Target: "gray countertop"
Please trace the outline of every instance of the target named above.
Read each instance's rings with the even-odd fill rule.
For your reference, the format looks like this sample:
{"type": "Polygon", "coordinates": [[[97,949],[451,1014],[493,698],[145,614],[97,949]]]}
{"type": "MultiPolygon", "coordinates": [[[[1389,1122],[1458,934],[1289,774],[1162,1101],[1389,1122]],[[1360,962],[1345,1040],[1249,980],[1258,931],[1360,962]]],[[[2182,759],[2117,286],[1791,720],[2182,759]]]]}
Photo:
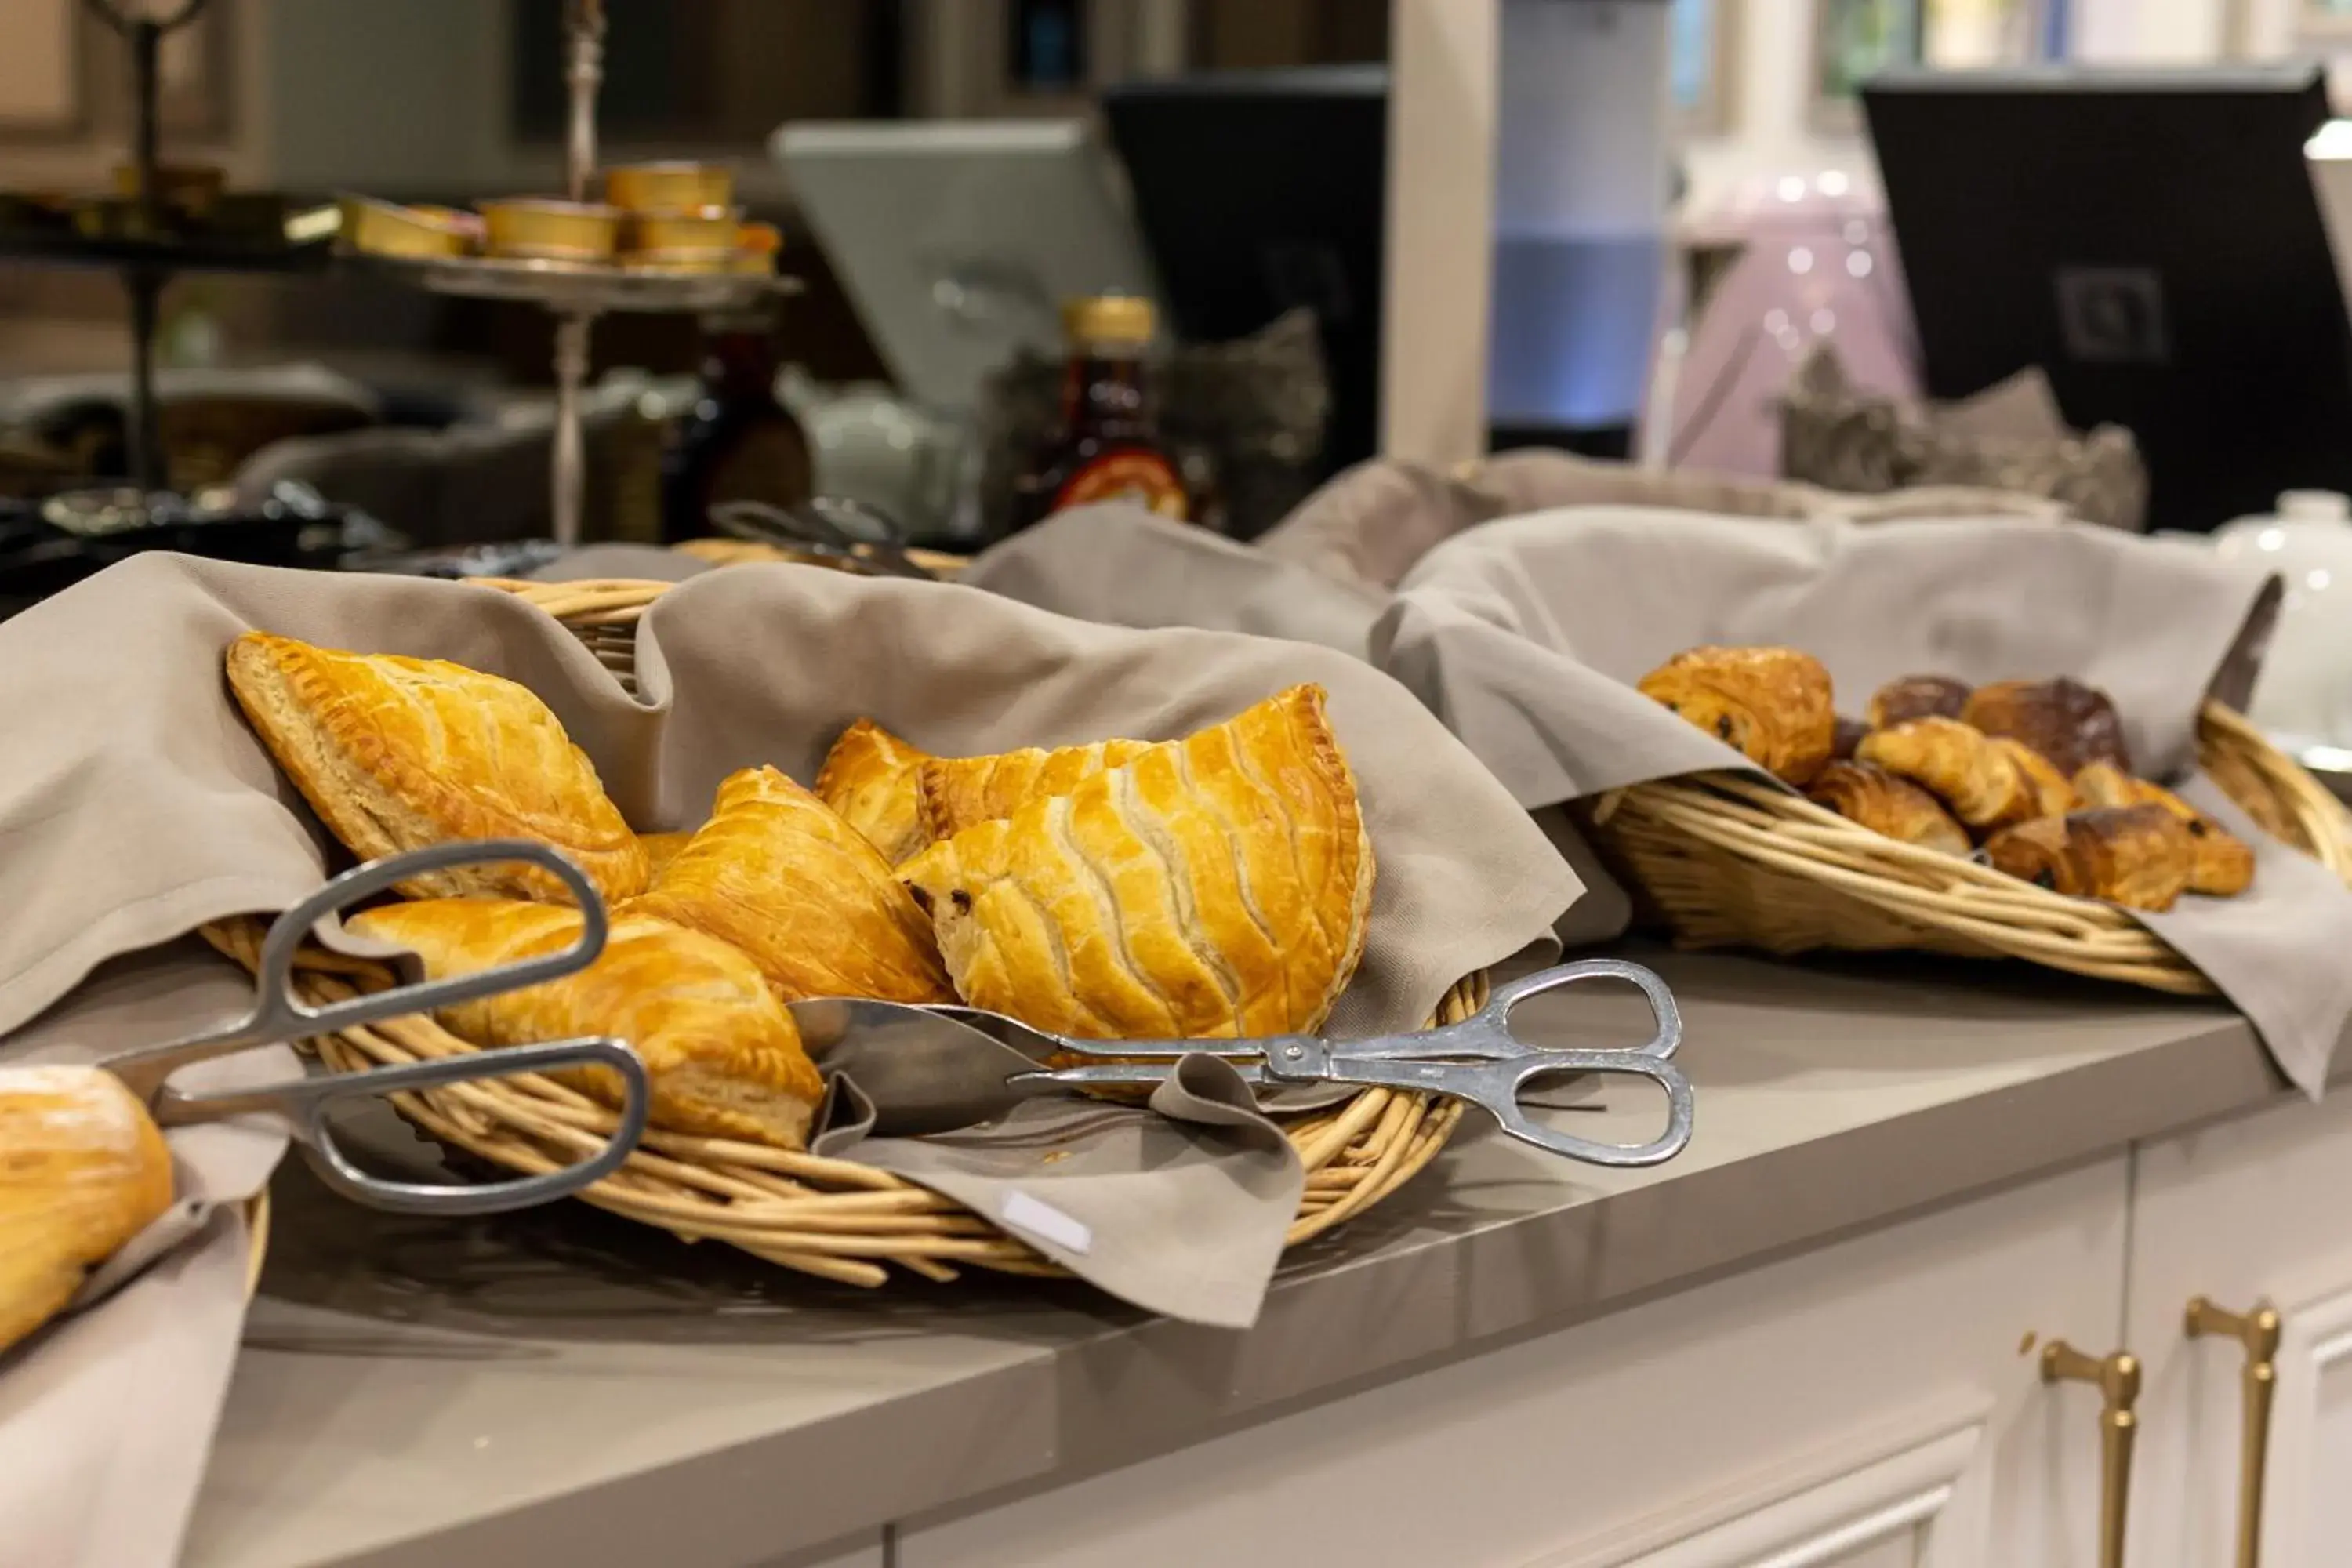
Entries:
{"type": "MultiPolygon", "coordinates": [[[[768,1561],[898,1521],[1140,1459],[1325,1397],[1601,1312],[1614,1305],[2286,1093],[2244,1023],[2228,1009],[2001,967],[1908,959],[1794,967],[1729,956],[1650,954],[1681,997],[1699,1121],[1688,1152],[1658,1170],[1620,1173],[1569,1164],[1476,1131],[1399,1195],[1287,1261],[1255,1329],[1236,1334],[1147,1318],[1075,1286],[992,1280],[864,1293],[783,1277],[718,1247],[690,1247],[577,1206],[493,1222],[409,1222],[339,1205],[294,1167],[279,1177],[271,1253],[191,1532],[188,1561],[201,1568],[537,1562],[718,1565],[768,1561]]],[[[1544,1004],[1537,1033],[1553,1043],[1622,1043],[1647,1022],[1632,994],[1544,1004]]],[[[1630,1140],[1651,1135],[1660,1101],[1634,1085],[1561,1112],[1580,1131],[1630,1140]]]]}

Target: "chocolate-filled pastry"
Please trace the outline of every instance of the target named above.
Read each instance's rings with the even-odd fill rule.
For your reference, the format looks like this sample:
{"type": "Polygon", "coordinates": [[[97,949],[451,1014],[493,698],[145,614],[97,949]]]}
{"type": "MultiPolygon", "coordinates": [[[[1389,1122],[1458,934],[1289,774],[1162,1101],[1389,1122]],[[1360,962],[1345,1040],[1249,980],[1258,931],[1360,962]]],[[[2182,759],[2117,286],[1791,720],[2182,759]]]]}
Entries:
{"type": "Polygon", "coordinates": [[[1875,764],[1922,785],[1942,799],[1963,824],[1979,830],[1992,830],[2035,816],[2040,797],[2033,780],[2012,754],[1969,725],[1948,718],[1928,717],[1873,732],[1859,745],[1856,760],[1875,764]]]}
{"type": "Polygon", "coordinates": [[[2051,761],[2023,742],[2009,737],[1994,737],[1993,744],[2011,758],[2028,780],[2034,795],[2033,816],[2062,816],[2074,809],[2078,803],[2071,781],[2051,761]]]}
{"type": "Polygon", "coordinates": [[[2131,765],[2119,716],[2105,693],[2063,677],[2057,679],[2001,681],[1976,689],[1959,717],[1988,734],[2015,738],[2040,752],[2070,778],[2089,763],[2103,761],[2129,773],[2131,765]]]}
{"type": "Polygon", "coordinates": [[[2233,896],[2250,888],[2255,872],[2252,848],[2178,795],[2150,782],[2134,777],[2103,762],[2087,766],[2076,774],[2074,786],[2083,804],[2093,807],[2151,805],[2162,807],[2182,822],[2194,842],[2194,858],[2189,890],[2213,896],[2233,896]]]}
{"type": "Polygon", "coordinates": [[[2169,909],[2190,882],[2194,844],[2185,826],[2160,805],[2140,805],[2076,811],[2063,817],[2038,818],[1997,834],[1984,846],[1987,861],[1996,868],[2064,895],[2099,899],[2129,908],[2158,911],[2169,909]]]}
{"type": "Polygon", "coordinates": [[[1933,675],[1913,675],[1892,679],[1871,695],[1864,711],[1868,729],[1884,729],[1925,717],[1959,718],[1973,689],[1966,683],[1948,677],[1933,675]]]}
{"type": "Polygon", "coordinates": [[[1860,742],[1870,731],[1870,726],[1864,722],[1841,716],[1836,721],[1833,733],[1832,760],[1839,762],[1852,761],[1860,742]]]}
{"type": "Polygon", "coordinates": [[[1802,787],[1832,758],[1836,727],[1831,678],[1820,660],[1790,647],[1699,647],[1685,650],[1640,679],[1639,689],[1784,781],[1802,787]]]}
{"type": "Polygon", "coordinates": [[[1860,826],[1900,841],[1965,858],[1972,847],[1968,834],[1935,796],[1914,783],[1869,763],[1833,762],[1822,770],[1806,793],[1811,799],[1860,826]]]}

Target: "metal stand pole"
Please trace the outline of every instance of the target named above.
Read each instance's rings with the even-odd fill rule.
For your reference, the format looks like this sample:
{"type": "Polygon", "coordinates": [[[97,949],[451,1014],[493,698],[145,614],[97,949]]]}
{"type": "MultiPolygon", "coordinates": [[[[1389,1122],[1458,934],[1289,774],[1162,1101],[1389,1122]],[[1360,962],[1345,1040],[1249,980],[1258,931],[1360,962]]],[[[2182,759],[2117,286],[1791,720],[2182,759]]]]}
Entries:
{"type": "Polygon", "coordinates": [[[584,468],[584,449],[580,403],[589,366],[589,338],[592,315],[569,311],[556,318],[554,367],[557,395],[551,468],[551,514],[553,536],[558,543],[570,547],[580,542],[584,468]]]}

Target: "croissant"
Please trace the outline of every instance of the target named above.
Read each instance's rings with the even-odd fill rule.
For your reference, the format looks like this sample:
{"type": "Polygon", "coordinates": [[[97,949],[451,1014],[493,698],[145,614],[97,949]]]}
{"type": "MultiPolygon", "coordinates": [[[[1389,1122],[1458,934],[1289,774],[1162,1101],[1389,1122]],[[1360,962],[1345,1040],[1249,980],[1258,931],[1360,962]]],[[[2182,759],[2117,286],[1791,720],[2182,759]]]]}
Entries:
{"type": "Polygon", "coordinates": [[[930,841],[922,825],[919,769],[929,754],[863,717],[843,731],[825,757],[814,784],[814,795],[877,847],[894,867],[930,841]]]}
{"type": "Polygon", "coordinates": [[[2140,805],[2075,811],[2063,817],[2038,818],[1997,833],[1984,847],[1988,862],[1998,869],[2063,894],[2104,900],[2125,907],[2157,911],[2168,910],[2189,883],[2193,860],[2192,840],[2183,823],[2159,805],[2140,805]]]}
{"type": "Polygon", "coordinates": [[[1085,745],[1049,750],[1032,748],[977,758],[926,760],[919,767],[920,814],[926,842],[946,838],[979,823],[1008,816],[1032,800],[1067,794],[1084,780],[1107,770],[1125,765],[1150,749],[1151,742],[1117,738],[1085,745]]]}
{"type": "Polygon", "coordinates": [[[803,788],[772,766],[742,770],[721,782],[711,816],[633,908],[731,943],[745,952],[785,1000],[835,996],[927,1003],[954,1000],[929,921],[876,847],[803,788]]]}
{"type": "MultiPolygon", "coordinates": [[[[652,1083],[651,1121],[668,1131],[803,1148],[824,1087],[791,1018],[747,957],[726,943],[637,911],[615,914],[604,951],[588,969],[561,979],[443,1009],[437,1016],[446,1028],[478,1045],[495,1047],[611,1033],[630,1041],[645,1063],[652,1083]]],[[[430,978],[464,974],[558,950],[577,938],[583,920],[575,909],[496,900],[458,899],[388,904],[352,917],[350,930],[415,952],[430,978]]],[[[556,1075],[606,1104],[619,1104],[621,1085],[608,1068],[584,1068],[556,1075]]]]}
{"type": "Polygon", "coordinates": [[[2063,816],[2077,805],[2075,792],[2067,775],[2040,752],[2011,737],[1993,737],[1993,745],[2009,757],[2027,780],[2034,800],[2030,815],[2033,816],[2063,816]]]}
{"type": "Polygon", "coordinates": [[[1297,1032],[1318,1027],[1361,958],[1374,876],[1374,859],[1348,762],[1325,717],[1321,688],[1297,687],[1181,742],[1150,748],[1126,766],[1095,773],[1064,795],[1037,797],[1008,817],[981,823],[929,847],[900,872],[932,917],[957,990],[969,1002],[1062,1034],[1093,1037],[1197,1037],[1297,1032]]]}
{"type": "Polygon", "coordinates": [[[1790,784],[1803,786],[1832,757],[1836,723],[1830,677],[1820,662],[1803,652],[1781,647],[1701,647],[1687,649],[1642,679],[1638,689],[1701,729],[1706,730],[1760,766],[1790,784]]]}
{"type": "Polygon", "coordinates": [[[1889,728],[1921,717],[1959,718],[1972,691],[1968,684],[1950,678],[1933,675],[1915,675],[1896,679],[1879,688],[1867,701],[1864,720],[1871,730],[1889,728]]]}
{"type": "Polygon", "coordinates": [[[91,1067],[35,1066],[0,1068],[0,1352],[26,1335],[68,1304],[89,1270],[164,1213],[174,1198],[170,1151],[143,1105],[110,1072],[91,1067]]]}
{"type": "Polygon", "coordinates": [[[2033,816],[2038,804],[2035,783],[2013,755],[1969,725],[1953,720],[1930,716],[1871,733],[1857,747],[1857,761],[1871,763],[1925,786],[1943,800],[1962,823],[1975,829],[1992,828],[2033,816]]]}
{"type": "MultiPolygon", "coordinates": [[[[646,883],[646,852],[604,793],[590,763],[539,697],[514,682],[444,661],[333,651],[264,633],[248,632],[230,644],[226,663],[231,689],[264,744],[327,826],[362,860],[450,841],[520,837],[552,845],[569,854],[609,901],[635,896],[646,883]]],[[[425,873],[401,884],[413,896],[486,895],[562,900],[563,884],[536,866],[488,864],[425,873]]]]}
{"type": "Polygon", "coordinates": [[[1970,695],[1960,718],[1988,734],[2015,738],[2041,753],[2070,778],[2092,762],[2105,762],[2129,773],[2131,767],[2119,715],[2105,694],[2070,679],[2043,680],[2011,680],[1982,687],[1970,695]]]}
{"type": "Polygon", "coordinates": [[[1921,787],[1871,763],[1833,762],[1822,770],[1806,792],[1811,798],[1856,824],[1887,837],[1924,847],[1965,857],[1972,847],[1969,836],[1935,796],[1921,787]]]}
{"type": "Polygon", "coordinates": [[[2137,779],[2106,763],[2095,763],[2079,771],[2073,784],[2084,805],[2100,807],[2147,805],[2160,806],[2182,822],[2193,841],[2193,861],[2189,890],[2212,896],[2233,896],[2249,889],[2254,877],[2254,856],[2252,847],[2180,796],[2153,783],[2137,779]]]}

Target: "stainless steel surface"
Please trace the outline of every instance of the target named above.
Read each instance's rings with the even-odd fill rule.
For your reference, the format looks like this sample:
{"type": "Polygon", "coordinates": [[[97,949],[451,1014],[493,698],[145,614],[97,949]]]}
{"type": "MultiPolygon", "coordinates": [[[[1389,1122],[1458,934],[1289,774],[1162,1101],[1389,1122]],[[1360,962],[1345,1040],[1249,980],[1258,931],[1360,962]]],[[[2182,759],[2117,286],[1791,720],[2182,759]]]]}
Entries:
{"type": "Polygon", "coordinates": [[[264,939],[257,964],[256,1005],[245,1018],[221,1028],[114,1056],[100,1063],[150,1106],[160,1126],[189,1125],[260,1112],[282,1120],[326,1184],[360,1203],[401,1212],[448,1215],[494,1214],[567,1196],[619,1167],[642,1137],[649,1108],[650,1083],[642,1062],[625,1043],[608,1037],[583,1038],[291,1081],[233,1094],[187,1093],[168,1082],[184,1067],[259,1047],[324,1036],[390,1018],[429,1012],[574,973],[596,961],[607,939],[608,921],[600,894],[575,865],[551,847],[519,839],[445,844],[367,863],[338,876],[274,921],[264,939]],[[513,861],[534,863],[562,880],[583,914],[581,936],[564,949],[450,979],[401,984],[316,1007],[299,999],[293,978],[298,952],[319,922],[410,877],[454,866],[513,861]],[[338,1145],[326,1111],[336,1104],[459,1082],[592,1065],[616,1071],[625,1085],[620,1128],[593,1157],[560,1170],[494,1183],[418,1184],[380,1178],[357,1165],[338,1145]]]}
{"type": "Polygon", "coordinates": [[[1682,1043],[1682,1026],[1673,994],[1655,973],[1638,964],[1613,959],[1587,959],[1550,968],[1497,984],[1486,1005],[1466,1020],[1429,1029],[1357,1039],[1333,1040],[1306,1035],[1239,1041],[1098,1041],[1039,1035],[1049,1049],[1064,1053],[1123,1058],[1115,1065],[1061,1068],[1020,1075],[1015,1083],[1050,1083],[1079,1087],[1152,1082],[1168,1069],[1139,1064],[1203,1052],[1234,1060],[1252,1081],[1381,1087],[1459,1099],[1486,1110],[1507,1135],[1549,1152],[1596,1165],[1634,1169],[1662,1163],[1683,1152],[1692,1136],[1695,1104],[1691,1084],[1669,1061],[1682,1043]],[[1655,1083],[1668,1097],[1667,1129],[1656,1139],[1632,1144],[1599,1142],[1563,1132],[1529,1117],[1520,1099],[1531,1083],[1582,1074],[1629,1075],[1655,1083]],[[1654,1032],[1640,1047],[1612,1049],[1556,1049],[1523,1041],[1509,1027],[1512,1012],[1535,996],[1598,979],[1625,982],[1641,992],[1651,1010],[1654,1032]]]}
{"type": "MultiPolygon", "coordinates": [[[[1892,958],[1801,963],[1632,949],[1672,985],[1687,1033],[1677,1060],[1708,1106],[1684,1157],[1645,1171],[1571,1164],[1493,1134],[1460,1137],[1427,1174],[1284,1265],[1255,1329],[1236,1334],[1140,1316],[1068,1286],[979,1279],[879,1296],[795,1280],[725,1249],[687,1245],[572,1205],[492,1221],[423,1221],[351,1209],[292,1165],[278,1180],[271,1251],[184,1553],[190,1568],[444,1568],[462,1561],[736,1568],[1150,1459],[1310,1404],[1647,1302],[1678,1289],[2256,1106],[2292,1103],[2245,1023],[2227,1009],[2003,965],[1892,958]]],[[[1514,1026],[1548,1047],[1598,1048],[1644,1027],[1642,999],[1613,989],[1571,1006],[1538,997],[1514,1026]]],[[[1647,1086],[1610,1079],[1580,1121],[1601,1136],[1643,1137],[1655,1122],[1647,1086]]]]}

